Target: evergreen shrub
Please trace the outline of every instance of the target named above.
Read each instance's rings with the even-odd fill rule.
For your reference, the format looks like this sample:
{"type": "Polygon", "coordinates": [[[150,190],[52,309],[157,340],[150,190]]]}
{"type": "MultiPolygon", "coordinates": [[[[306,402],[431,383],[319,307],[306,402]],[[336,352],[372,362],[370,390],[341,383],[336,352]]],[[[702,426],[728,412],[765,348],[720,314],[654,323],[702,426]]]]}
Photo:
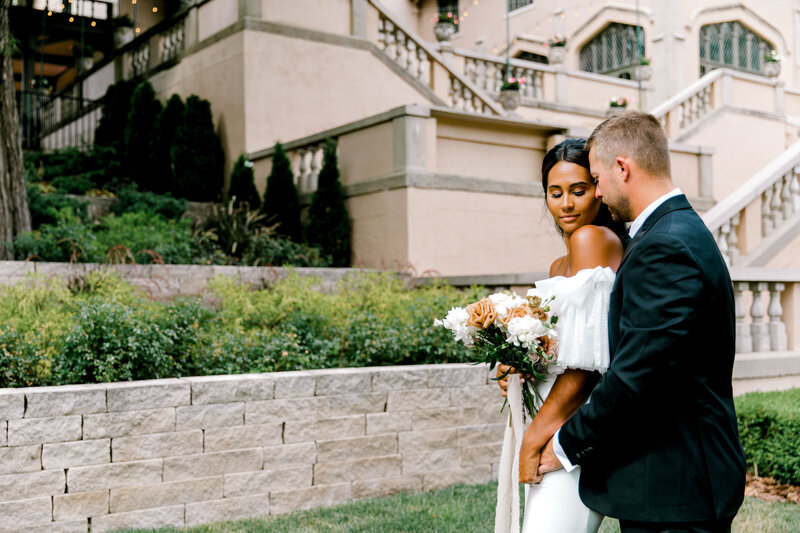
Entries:
{"type": "Polygon", "coordinates": [[[59,211],[64,208],[70,208],[77,217],[82,220],[87,220],[88,216],[88,202],[57,193],[42,194],[38,185],[28,185],[27,191],[28,197],[28,204],[31,216],[33,230],[44,224],[53,224],[58,221],[59,211]]]}
{"type": "Polygon", "coordinates": [[[117,193],[117,200],[110,208],[112,213],[119,215],[126,213],[142,212],[156,214],[168,219],[176,220],[180,219],[187,209],[187,201],[182,198],[174,198],[168,195],[161,195],[149,192],[141,192],[132,186],[121,188],[117,193]]]}
{"type": "Polygon", "coordinates": [[[272,160],[272,168],[267,180],[266,189],[262,209],[266,217],[266,223],[274,228],[277,233],[287,237],[296,242],[301,241],[300,207],[298,190],[294,182],[294,177],[290,162],[282,144],[276,143],[272,160]]]}
{"type": "Polygon", "coordinates": [[[131,99],[137,84],[136,80],[121,80],[108,87],[103,99],[103,111],[95,132],[95,146],[112,148],[118,154],[125,154],[124,145],[127,122],[131,107],[131,99]]]}
{"type": "Polygon", "coordinates": [[[224,156],[220,140],[215,131],[213,125],[210,103],[194,95],[187,97],[182,121],[176,131],[173,145],[170,152],[176,184],[175,196],[184,197],[190,200],[205,202],[218,200],[222,193],[224,178],[223,174],[224,156]]]}
{"type": "Polygon", "coordinates": [[[759,475],[774,477],[778,482],[800,485],[800,400],[800,387],[784,391],[764,392],[754,392],[735,398],[739,434],[746,456],[748,465],[753,472],[756,468],[759,475]]]}
{"type": "Polygon", "coordinates": [[[333,140],[328,139],[325,144],[323,163],[319,176],[317,189],[313,194],[309,210],[309,224],[307,230],[307,241],[313,246],[319,247],[323,252],[331,257],[335,267],[349,267],[351,258],[351,229],[349,216],[341,184],[336,151],[338,147],[333,140]]]}
{"type": "Polygon", "coordinates": [[[176,131],[182,122],[185,109],[184,103],[177,94],[173,94],[168,100],[166,105],[157,118],[156,122],[153,151],[154,178],[151,191],[158,193],[164,193],[171,192],[174,196],[178,194],[171,152],[175,139],[176,131]]]}
{"type": "Polygon", "coordinates": [[[236,206],[246,204],[250,210],[258,210],[262,204],[254,182],[253,163],[245,158],[244,155],[240,155],[234,165],[230,179],[230,183],[225,200],[235,198],[236,206]]]}
{"type": "Polygon", "coordinates": [[[156,122],[162,110],[162,105],[156,97],[154,89],[149,81],[144,81],[136,86],[131,98],[129,112],[127,117],[124,137],[125,141],[125,159],[127,167],[127,173],[142,189],[151,190],[157,185],[157,177],[154,172],[153,157],[154,140],[156,133],[156,122]]]}

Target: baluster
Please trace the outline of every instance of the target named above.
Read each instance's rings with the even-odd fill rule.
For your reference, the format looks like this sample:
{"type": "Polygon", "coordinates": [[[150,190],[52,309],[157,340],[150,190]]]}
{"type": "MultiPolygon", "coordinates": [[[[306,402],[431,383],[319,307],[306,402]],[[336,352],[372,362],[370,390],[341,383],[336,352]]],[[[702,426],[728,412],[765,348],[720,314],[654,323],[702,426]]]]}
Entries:
{"type": "Polygon", "coordinates": [[[466,57],[464,60],[464,74],[467,78],[474,83],[477,83],[477,68],[475,59],[466,57]]]}
{"type": "Polygon", "coordinates": [[[738,228],[741,218],[740,213],[736,213],[731,219],[731,229],[728,236],[728,241],[727,241],[730,260],[731,265],[736,265],[740,254],[738,239],[738,228]]]}
{"type": "Polygon", "coordinates": [[[418,69],[417,60],[417,53],[416,55],[417,44],[411,39],[407,39],[405,52],[407,64],[407,70],[412,76],[416,77],[418,69]]]}
{"type": "Polygon", "coordinates": [[[388,44],[388,38],[386,26],[386,19],[382,17],[379,19],[378,34],[378,42],[379,48],[383,51],[387,50],[388,44]]]}
{"type": "Polygon", "coordinates": [[[793,171],[791,171],[783,176],[783,180],[781,194],[783,213],[783,219],[788,220],[795,211],[794,201],[791,189],[792,181],[796,179],[793,171]]]}
{"type": "Polygon", "coordinates": [[[743,292],[749,290],[749,282],[736,282],[734,285],[734,297],[736,324],[735,328],[736,334],[736,353],[749,353],[753,351],[753,342],[750,325],[746,323],[747,312],[744,303],[743,292]]]}
{"type": "Polygon", "coordinates": [[[501,87],[504,82],[504,75],[503,68],[496,64],[495,73],[495,86],[492,92],[499,92],[499,88],[501,87]]]}
{"type": "Polygon", "coordinates": [[[750,315],[752,319],[751,329],[753,342],[753,352],[765,352],[770,351],[770,341],[767,324],[764,321],[765,312],[761,296],[761,292],[767,289],[767,283],[761,282],[751,282],[750,286],[753,296],[753,300],[750,311],[750,315]]]}
{"type": "Polygon", "coordinates": [[[386,22],[386,51],[390,58],[394,61],[396,61],[398,52],[397,50],[396,35],[396,31],[392,22],[387,19],[386,22]]]}
{"type": "Polygon", "coordinates": [[[800,167],[795,167],[791,176],[790,189],[794,212],[800,211],[800,181],[798,181],[798,174],[800,174],[800,167]]]}
{"type": "Polygon", "coordinates": [[[730,223],[725,221],[719,229],[716,239],[720,252],[728,266],[731,266],[731,259],[729,255],[728,242],[728,236],[730,232],[730,223]]]}
{"type": "Polygon", "coordinates": [[[687,109],[688,101],[681,103],[678,109],[679,111],[679,129],[684,129],[687,124],[687,109]]]}
{"type": "Polygon", "coordinates": [[[419,73],[418,78],[421,82],[427,86],[430,86],[430,62],[427,54],[421,47],[417,47],[417,54],[419,62],[419,73]]]}
{"type": "Polygon", "coordinates": [[[475,77],[474,81],[478,87],[485,91],[490,92],[490,90],[487,73],[488,69],[487,62],[482,60],[475,60],[474,64],[475,68],[475,77]]]}
{"type": "Polygon", "coordinates": [[[772,184],[772,196],[770,205],[771,211],[771,215],[773,222],[773,229],[779,228],[783,220],[783,216],[781,192],[782,179],[780,179],[772,184]]]}
{"type": "Polygon", "coordinates": [[[773,228],[773,221],[771,217],[770,207],[771,201],[771,188],[769,188],[762,193],[761,210],[761,221],[762,237],[767,237],[773,228]]]}
{"type": "Polygon", "coordinates": [[[297,174],[296,184],[300,193],[308,192],[309,178],[310,174],[309,169],[309,165],[307,159],[310,151],[307,147],[298,149],[299,163],[298,176],[297,174]]]}
{"type": "Polygon", "coordinates": [[[456,78],[452,77],[450,79],[450,87],[449,94],[451,101],[451,108],[459,109],[461,104],[460,99],[461,98],[460,83],[456,78]]]}
{"type": "Polygon", "coordinates": [[[768,324],[771,351],[786,351],[788,346],[786,329],[786,325],[782,321],[782,316],[783,312],[780,300],[780,294],[785,288],[785,284],[780,282],[769,283],[770,296],[770,300],[767,311],[769,316],[769,326],[768,324]]]}
{"type": "Polygon", "coordinates": [[[397,28],[395,37],[396,39],[396,61],[404,70],[408,70],[408,63],[407,59],[406,50],[407,35],[397,28]]]}
{"type": "Polygon", "coordinates": [[[534,99],[539,100],[543,99],[542,88],[542,73],[538,71],[534,71],[533,73],[534,91],[532,95],[534,99]]]}

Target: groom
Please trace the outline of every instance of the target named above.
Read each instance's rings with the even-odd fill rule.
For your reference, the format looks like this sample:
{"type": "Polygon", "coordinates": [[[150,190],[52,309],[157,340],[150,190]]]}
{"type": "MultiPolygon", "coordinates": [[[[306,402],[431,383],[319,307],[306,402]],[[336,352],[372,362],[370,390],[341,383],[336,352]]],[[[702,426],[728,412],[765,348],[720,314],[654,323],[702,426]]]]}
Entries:
{"type": "Polygon", "coordinates": [[[610,302],[609,321],[610,368],[591,395],[591,400],[567,421],[543,449],[538,473],[581,465],[580,497],[587,506],[606,515],[619,518],[622,532],[727,532],[744,496],[745,459],[738,437],[731,385],[734,356],[734,301],[728,269],[710,232],[671,179],[668,141],[659,121],[651,115],[628,111],[600,123],[587,141],[592,176],[597,180],[596,194],[617,218],[632,222],[629,231],[631,239],[620,264],[610,302]]]}

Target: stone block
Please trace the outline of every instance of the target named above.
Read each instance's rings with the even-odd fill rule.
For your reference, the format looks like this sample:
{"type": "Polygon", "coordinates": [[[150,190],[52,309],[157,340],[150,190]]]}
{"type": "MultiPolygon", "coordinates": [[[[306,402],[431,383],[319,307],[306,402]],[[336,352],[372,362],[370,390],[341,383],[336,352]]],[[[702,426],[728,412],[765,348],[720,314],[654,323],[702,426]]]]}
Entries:
{"type": "Polygon", "coordinates": [[[188,431],[161,433],[138,436],[116,437],[112,439],[111,444],[112,460],[115,462],[198,454],[203,452],[203,430],[192,430],[188,431]]]}
{"type": "Polygon", "coordinates": [[[0,478],[0,494],[5,499],[12,495],[11,497],[20,499],[33,498],[43,496],[47,496],[66,493],[66,477],[63,470],[55,470],[1,475],[0,478]]]}
{"type": "Polygon", "coordinates": [[[493,381],[488,384],[465,387],[457,387],[449,389],[450,397],[450,405],[456,407],[482,406],[489,405],[496,405],[498,410],[503,402],[499,386],[493,381]]]}
{"type": "Polygon", "coordinates": [[[329,417],[330,407],[330,401],[328,397],[311,397],[294,400],[274,400],[247,402],[245,408],[245,424],[264,424],[294,420],[320,419],[329,417]]]}
{"type": "Polygon", "coordinates": [[[98,440],[91,440],[61,443],[45,444],[42,449],[42,468],[47,470],[52,469],[62,469],[88,465],[111,463],[110,444],[110,439],[100,439],[98,440]]]}
{"type": "Polygon", "coordinates": [[[8,444],[8,421],[2,420],[4,421],[0,421],[0,447],[7,446],[8,444]]]}
{"type": "MultiPolygon", "coordinates": [[[[0,501],[0,517],[2,517],[2,525],[0,525],[0,532],[4,527],[6,531],[28,532],[30,526],[48,523],[51,519],[52,506],[50,496],[41,496],[39,497],[9,501],[0,501]]],[[[5,492],[0,492],[0,494],[10,494],[5,492]]]]}
{"type": "Polygon", "coordinates": [[[454,407],[442,409],[422,409],[415,412],[412,427],[413,431],[451,427],[471,426],[506,422],[508,413],[500,413],[500,404],[481,407],[470,407],[464,408],[454,407]]]}
{"type": "Polygon", "coordinates": [[[316,463],[316,447],[314,442],[305,442],[294,444],[285,444],[277,446],[271,446],[262,448],[263,456],[263,468],[266,470],[277,466],[293,464],[312,464],[316,463]]]}
{"type": "Polygon", "coordinates": [[[385,497],[401,493],[414,492],[422,490],[422,475],[407,475],[388,478],[357,480],[352,482],[352,494],[354,498],[370,498],[385,497]]]}
{"type": "Polygon", "coordinates": [[[6,420],[19,419],[23,418],[25,409],[25,394],[18,389],[0,389],[0,420],[6,420]]]}
{"type": "Polygon", "coordinates": [[[403,390],[389,391],[386,412],[397,411],[412,411],[420,409],[431,409],[446,408],[450,406],[450,395],[448,389],[429,388],[431,389],[403,390]]]}
{"type": "Polygon", "coordinates": [[[494,462],[498,462],[502,451],[502,442],[496,443],[463,447],[461,453],[462,466],[466,467],[480,465],[490,465],[494,462]]]}
{"type": "Polygon", "coordinates": [[[337,461],[369,457],[390,455],[398,453],[398,442],[397,435],[393,433],[332,440],[321,440],[316,442],[317,452],[317,462],[337,461]]]}
{"type": "Polygon", "coordinates": [[[270,374],[247,374],[243,375],[208,376],[185,378],[191,385],[193,405],[204,404],[269,400],[274,398],[275,380],[274,376],[270,374]]]}
{"type": "Polygon", "coordinates": [[[29,388],[25,390],[26,403],[25,418],[53,417],[57,416],[89,414],[106,412],[106,394],[102,385],[65,385],[67,386],[29,388]]]}
{"type": "Polygon", "coordinates": [[[290,512],[295,510],[316,508],[345,503],[351,499],[351,487],[350,482],[332,485],[311,487],[286,491],[278,491],[270,494],[270,512],[275,515],[290,512]]]}
{"type": "Polygon", "coordinates": [[[289,465],[261,471],[253,472],[234,473],[225,475],[224,494],[226,498],[254,494],[266,494],[271,492],[287,490],[311,486],[313,479],[313,465],[289,465]]]}
{"type": "Polygon", "coordinates": [[[377,434],[390,432],[411,431],[413,415],[411,412],[388,412],[386,413],[366,414],[366,428],[367,434],[377,434]]]}
{"type": "Polygon", "coordinates": [[[53,497],[53,518],[57,521],[62,521],[86,518],[107,513],[109,508],[109,492],[106,490],[98,490],[100,491],[80,492],[58,495],[53,497]]]}
{"type": "Polygon", "coordinates": [[[457,446],[470,446],[495,443],[502,443],[504,435],[506,424],[487,424],[475,426],[461,427],[457,428],[458,433],[457,446]]]}
{"type": "Polygon", "coordinates": [[[103,465],[69,468],[67,479],[70,492],[87,492],[111,488],[150,485],[161,482],[162,478],[162,460],[157,458],[152,460],[136,461],[103,465]]]}
{"type": "Polygon", "coordinates": [[[486,483],[492,479],[492,470],[490,466],[486,465],[463,468],[458,468],[449,470],[432,472],[423,475],[423,490],[428,491],[459,483],[472,484],[486,483]]]}
{"type": "Polygon", "coordinates": [[[458,429],[454,428],[449,429],[444,429],[404,432],[398,433],[399,445],[400,453],[427,451],[442,449],[451,449],[457,446],[458,429]]]}
{"type": "Polygon", "coordinates": [[[430,472],[456,469],[461,467],[461,454],[459,449],[440,449],[438,450],[406,452],[402,457],[403,474],[427,473],[430,472]]]}
{"type": "Polygon", "coordinates": [[[403,460],[400,455],[387,455],[389,456],[374,457],[352,460],[323,463],[317,463],[314,467],[314,485],[325,485],[357,480],[392,477],[400,476],[403,472],[402,468],[403,460]]]}
{"type": "Polygon", "coordinates": [[[390,367],[382,368],[373,376],[372,385],[372,391],[408,390],[428,388],[428,377],[431,365],[415,365],[413,369],[407,366],[390,367]]]}
{"type": "Polygon", "coordinates": [[[276,399],[293,398],[314,396],[315,392],[315,377],[312,373],[304,371],[290,371],[288,372],[277,372],[272,375],[275,377],[275,388],[274,393],[276,399]]]}
{"type": "Polygon", "coordinates": [[[360,436],[365,434],[365,415],[348,416],[321,420],[299,421],[286,421],[284,429],[284,443],[311,441],[360,436]]]}
{"type": "Polygon", "coordinates": [[[386,411],[387,396],[387,392],[378,392],[376,393],[348,394],[349,395],[332,395],[327,397],[329,402],[329,416],[334,417],[370,413],[380,413],[386,411]]]}
{"type": "MultiPolygon", "coordinates": [[[[41,525],[29,526],[24,529],[25,533],[87,533],[89,526],[87,517],[82,519],[64,521],[50,522],[41,525]]],[[[8,532],[19,533],[19,529],[5,529],[0,525],[0,533],[4,533],[8,532]]]]}
{"type": "Polygon", "coordinates": [[[168,527],[182,528],[184,524],[184,505],[173,506],[96,516],[92,517],[92,533],[103,533],[123,529],[152,529],[168,527]]]}
{"type": "Polygon", "coordinates": [[[18,419],[8,421],[8,446],[14,446],[80,440],[82,435],[81,424],[81,415],[73,416],[46,418],[18,419]]]}
{"type": "Polygon", "coordinates": [[[203,524],[257,517],[268,515],[270,511],[268,494],[262,494],[228,498],[198,503],[191,503],[186,505],[185,518],[187,527],[203,524]]]}
{"type": "Polygon", "coordinates": [[[159,409],[108,413],[104,414],[84,415],[84,439],[92,439],[171,432],[175,430],[175,408],[159,409]]]}
{"type": "Polygon", "coordinates": [[[210,500],[215,500],[223,497],[224,480],[221,476],[162,483],[152,485],[133,487],[116,488],[110,490],[110,512],[114,513],[153,508],[210,500]]]}
{"type": "Polygon", "coordinates": [[[106,385],[107,390],[108,412],[114,412],[164,408],[191,405],[191,388],[190,384],[180,379],[159,379],[141,381],[115,383],[106,385]]]}
{"type": "Polygon", "coordinates": [[[281,444],[283,440],[283,424],[278,422],[273,424],[237,426],[221,428],[210,428],[205,430],[205,446],[204,451],[209,452],[260,447],[281,444]]]}
{"type": "Polygon", "coordinates": [[[6,474],[21,473],[41,470],[41,445],[27,445],[29,446],[5,447],[0,447],[0,474],[6,474]]]}
{"type": "Polygon", "coordinates": [[[229,473],[261,470],[263,463],[262,448],[247,449],[168,458],[164,458],[163,481],[174,481],[215,476],[229,473]]]}
{"type": "Polygon", "coordinates": [[[427,376],[428,379],[427,386],[431,388],[438,388],[445,389],[454,386],[481,386],[487,384],[488,372],[488,366],[484,364],[480,365],[475,365],[463,363],[452,364],[432,365],[427,376]]]}
{"type": "Polygon", "coordinates": [[[328,395],[347,395],[371,391],[371,385],[375,370],[370,368],[346,368],[342,369],[328,369],[311,371],[314,375],[316,379],[316,388],[315,393],[317,396],[328,395]]]}
{"type": "Polygon", "coordinates": [[[185,406],[176,408],[176,430],[199,429],[218,427],[235,426],[244,424],[244,403],[237,403],[215,404],[185,406]]]}

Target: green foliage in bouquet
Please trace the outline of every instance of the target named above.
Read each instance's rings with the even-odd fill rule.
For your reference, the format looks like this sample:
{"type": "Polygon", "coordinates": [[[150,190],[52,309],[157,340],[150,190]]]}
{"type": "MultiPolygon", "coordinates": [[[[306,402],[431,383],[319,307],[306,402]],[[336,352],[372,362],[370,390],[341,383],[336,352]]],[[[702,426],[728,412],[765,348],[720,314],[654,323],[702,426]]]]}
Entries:
{"type": "Polygon", "coordinates": [[[764,392],[755,392],[734,398],[737,414],[739,435],[745,452],[748,464],[756,474],[774,477],[778,482],[800,485],[800,457],[797,452],[800,447],[800,387],[784,391],[764,392]]]}
{"type": "Polygon", "coordinates": [[[277,143],[273,154],[271,171],[268,177],[262,210],[266,217],[266,223],[275,227],[276,232],[297,242],[301,240],[300,206],[298,191],[294,181],[294,177],[288,157],[281,144],[277,143]]]}
{"type": "Polygon", "coordinates": [[[153,143],[156,133],[155,125],[162,110],[162,104],[156,97],[152,84],[147,80],[136,86],[131,98],[130,109],[127,117],[124,137],[125,157],[128,173],[134,183],[139,184],[142,189],[151,190],[157,185],[157,176],[153,171],[153,143]]]}
{"type": "Polygon", "coordinates": [[[231,174],[229,187],[225,199],[226,203],[231,198],[235,198],[236,206],[247,204],[248,208],[252,210],[258,210],[262,204],[254,182],[253,163],[246,159],[244,155],[240,155],[235,163],[231,174]]]}
{"type": "Polygon", "coordinates": [[[317,189],[313,194],[309,210],[309,224],[307,230],[307,240],[312,246],[316,246],[333,259],[333,266],[340,267],[346,267],[350,265],[351,255],[351,232],[350,221],[340,180],[340,175],[337,159],[337,144],[329,138],[325,144],[322,168],[319,175],[317,189]]]}

